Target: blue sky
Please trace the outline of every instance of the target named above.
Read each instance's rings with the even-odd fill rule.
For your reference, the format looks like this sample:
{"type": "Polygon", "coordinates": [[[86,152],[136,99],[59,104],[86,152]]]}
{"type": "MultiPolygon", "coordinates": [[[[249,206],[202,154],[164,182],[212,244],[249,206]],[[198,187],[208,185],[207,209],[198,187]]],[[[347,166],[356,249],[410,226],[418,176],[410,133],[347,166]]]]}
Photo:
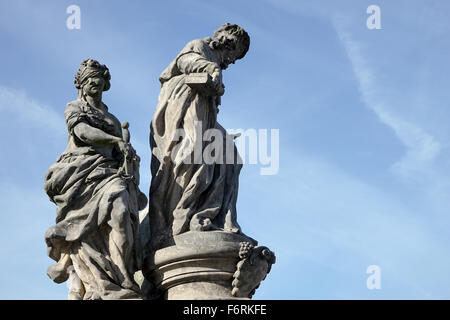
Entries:
{"type": "Polygon", "coordinates": [[[225,93],[218,119],[225,128],[280,129],[280,162],[278,175],[260,176],[260,165],[245,165],[241,175],[237,219],[245,232],[276,252],[277,262],[255,295],[254,299],[450,299],[450,221],[449,120],[450,29],[448,1],[299,1],[275,0],[253,1],[62,1],[16,1],[0,2],[0,34],[2,70],[0,74],[0,108],[3,137],[0,141],[0,225],[0,299],[67,299],[67,286],[54,284],[44,273],[52,262],[46,255],[44,231],[54,223],[55,207],[47,198],[42,188],[44,173],[64,149],[67,139],[63,113],[66,103],[76,98],[73,77],[81,61],[89,56],[107,65],[112,74],[111,90],[104,94],[104,101],[121,121],[129,121],[133,144],[142,158],[141,171],[142,190],[148,190],[150,180],[149,167],[148,127],[156,105],[159,92],[158,76],[188,41],[208,36],[224,22],[237,23],[247,30],[252,40],[248,55],[224,72],[225,93]],[[66,8],[73,3],[81,8],[81,30],[66,29],[66,8]],[[381,30],[368,30],[366,8],[373,3],[381,8],[381,30]],[[370,264],[381,267],[381,290],[368,290],[366,269],[370,264]]]}

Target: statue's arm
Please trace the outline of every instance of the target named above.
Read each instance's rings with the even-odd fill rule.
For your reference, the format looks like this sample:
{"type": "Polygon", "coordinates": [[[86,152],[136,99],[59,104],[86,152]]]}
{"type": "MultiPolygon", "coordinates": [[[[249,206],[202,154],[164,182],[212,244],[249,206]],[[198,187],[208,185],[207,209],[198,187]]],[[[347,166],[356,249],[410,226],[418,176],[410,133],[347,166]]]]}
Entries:
{"type": "Polygon", "coordinates": [[[182,55],[177,59],[177,67],[183,74],[198,73],[206,72],[212,75],[216,72],[221,72],[219,65],[207,59],[200,54],[195,52],[190,52],[182,55]]]}
{"type": "Polygon", "coordinates": [[[91,145],[102,146],[119,144],[122,140],[122,138],[108,134],[107,133],[84,122],[78,122],[73,129],[73,133],[78,139],[87,144],[91,145]]]}
{"type": "Polygon", "coordinates": [[[177,66],[180,71],[184,74],[199,73],[207,73],[211,76],[215,89],[215,93],[218,97],[224,94],[224,86],[222,82],[222,71],[220,67],[217,63],[210,61],[200,54],[195,52],[190,52],[180,56],[177,61],[177,66]]]}

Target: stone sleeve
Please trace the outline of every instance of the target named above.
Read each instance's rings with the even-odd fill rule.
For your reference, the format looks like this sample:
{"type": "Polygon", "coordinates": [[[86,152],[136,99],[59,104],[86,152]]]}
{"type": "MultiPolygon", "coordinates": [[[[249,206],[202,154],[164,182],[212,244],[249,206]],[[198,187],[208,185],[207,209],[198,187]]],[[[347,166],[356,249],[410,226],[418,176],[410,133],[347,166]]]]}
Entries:
{"type": "Polygon", "coordinates": [[[68,131],[72,136],[73,134],[73,130],[76,125],[81,122],[85,122],[88,123],[87,118],[87,113],[83,111],[79,105],[72,103],[68,103],[65,110],[64,114],[66,121],[68,131]]]}
{"type": "Polygon", "coordinates": [[[207,73],[211,74],[215,71],[221,71],[220,67],[215,63],[207,59],[199,53],[193,52],[188,52],[178,57],[177,62],[177,66],[180,71],[184,74],[197,73],[207,72],[207,73]]]}

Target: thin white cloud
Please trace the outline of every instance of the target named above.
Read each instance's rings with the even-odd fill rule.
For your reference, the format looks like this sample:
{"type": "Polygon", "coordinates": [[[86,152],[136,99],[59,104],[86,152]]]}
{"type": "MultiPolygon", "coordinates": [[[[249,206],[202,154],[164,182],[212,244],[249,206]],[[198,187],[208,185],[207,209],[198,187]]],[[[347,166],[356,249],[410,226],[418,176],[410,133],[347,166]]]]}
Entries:
{"type": "MultiPolygon", "coordinates": [[[[359,282],[364,287],[365,279],[360,281],[355,271],[365,275],[365,268],[371,264],[378,264],[390,278],[389,286],[398,288],[398,292],[383,292],[383,298],[395,297],[426,298],[427,290],[435,290],[437,298],[442,295],[438,292],[449,282],[445,279],[439,285],[440,277],[450,264],[449,258],[444,254],[448,251],[446,243],[441,241],[428,215],[419,215],[415,212],[411,212],[411,206],[398,199],[396,195],[349,174],[325,159],[313,156],[302,151],[286,149],[283,153],[286,165],[281,174],[266,182],[259,177],[243,179],[242,184],[248,194],[240,194],[241,199],[257,193],[254,202],[238,212],[238,218],[246,233],[249,225],[255,227],[255,219],[247,211],[276,213],[277,217],[263,216],[260,221],[271,219],[271,231],[275,236],[247,233],[266,244],[280,256],[279,267],[300,262],[305,265],[318,265],[348,281],[349,292],[342,292],[341,298],[358,298],[357,294],[366,294],[357,288],[359,282]],[[405,261],[415,266],[405,271],[405,261]],[[284,190],[274,195],[272,190],[284,190]],[[280,231],[285,235],[279,238],[280,231]],[[286,245],[287,238],[290,244],[286,245]]],[[[266,230],[263,222],[257,229],[262,233],[266,230]]],[[[320,278],[315,273],[310,276],[320,278]]],[[[334,290],[331,283],[329,289],[334,290]]],[[[329,286],[323,283],[323,287],[329,286]]]]}
{"type": "Polygon", "coordinates": [[[65,134],[65,122],[63,116],[52,110],[50,107],[40,103],[27,96],[27,95],[24,91],[6,87],[0,85],[0,110],[9,112],[17,116],[20,120],[25,122],[29,125],[43,127],[55,132],[65,134]]]}
{"type": "Polygon", "coordinates": [[[339,38],[343,45],[346,51],[353,68],[354,73],[359,84],[359,88],[363,102],[366,106],[376,114],[380,121],[391,128],[395,133],[399,140],[403,143],[407,150],[405,155],[397,162],[393,164],[392,169],[397,173],[407,177],[415,173],[427,173],[433,161],[439,154],[442,148],[439,141],[416,124],[407,121],[394,114],[391,107],[388,106],[388,102],[381,98],[381,90],[378,85],[376,77],[368,62],[362,52],[360,44],[353,40],[350,34],[344,30],[344,28],[338,19],[334,19],[333,23],[339,38]]]}

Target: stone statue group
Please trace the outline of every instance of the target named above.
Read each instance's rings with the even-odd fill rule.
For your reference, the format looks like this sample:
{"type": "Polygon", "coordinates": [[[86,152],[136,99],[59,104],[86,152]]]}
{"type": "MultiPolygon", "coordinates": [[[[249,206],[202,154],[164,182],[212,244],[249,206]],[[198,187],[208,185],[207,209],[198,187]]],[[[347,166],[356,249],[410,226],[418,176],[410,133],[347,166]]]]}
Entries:
{"type": "Polygon", "coordinates": [[[161,89],[157,106],[150,126],[151,168],[152,177],[149,198],[139,189],[139,157],[130,143],[128,123],[121,124],[102,101],[103,92],[109,90],[111,77],[107,67],[92,59],[84,60],[75,76],[75,86],[78,90],[78,99],[67,104],[64,114],[67,126],[68,138],[67,148],[50,168],[45,176],[44,188],[50,199],[57,207],[56,224],[48,229],[45,236],[49,257],[57,262],[46,270],[48,275],[56,284],[70,280],[69,299],[216,299],[250,298],[275,261],[274,253],[265,247],[258,246],[255,240],[243,234],[237,222],[236,209],[239,173],[242,166],[235,146],[226,131],[217,121],[218,106],[224,91],[222,73],[229,65],[244,57],[249,48],[250,38],[240,26],[226,23],[213,33],[213,37],[190,41],[160,75],[161,89]],[[217,139],[203,139],[212,128],[220,133],[224,143],[212,152],[213,162],[195,158],[195,149],[208,150],[217,139]]]}

